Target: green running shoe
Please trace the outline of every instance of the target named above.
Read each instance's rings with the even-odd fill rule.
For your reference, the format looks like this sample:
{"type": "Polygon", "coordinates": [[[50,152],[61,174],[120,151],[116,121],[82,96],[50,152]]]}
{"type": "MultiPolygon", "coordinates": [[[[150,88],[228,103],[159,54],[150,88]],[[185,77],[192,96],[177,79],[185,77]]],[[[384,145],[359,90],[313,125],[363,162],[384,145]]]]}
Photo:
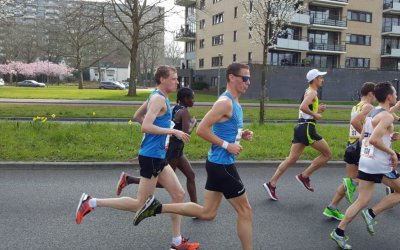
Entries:
{"type": "Polygon", "coordinates": [[[341,213],[340,213],[338,209],[332,210],[331,209],[327,207],[323,212],[323,216],[324,215],[330,218],[333,218],[340,221],[343,219],[344,215],[341,213]]]}
{"type": "Polygon", "coordinates": [[[371,234],[369,235],[373,235],[375,234],[374,227],[377,223],[375,219],[369,214],[367,209],[361,211],[362,215],[362,216],[367,227],[367,231],[371,234]]]}
{"type": "Polygon", "coordinates": [[[338,246],[342,249],[352,249],[351,245],[350,245],[346,242],[350,239],[346,236],[342,237],[336,234],[335,230],[333,230],[330,235],[330,238],[335,241],[338,246]]]}
{"type": "Polygon", "coordinates": [[[345,188],[345,196],[347,201],[352,204],[354,200],[353,199],[353,195],[356,189],[356,185],[355,187],[352,183],[352,179],[350,178],[343,178],[343,184],[345,188]]]}
{"type": "Polygon", "coordinates": [[[133,223],[136,227],[143,219],[153,216],[156,216],[156,212],[157,208],[161,206],[161,203],[153,196],[155,195],[151,195],[146,201],[142,207],[136,212],[133,222],[133,223]]]}

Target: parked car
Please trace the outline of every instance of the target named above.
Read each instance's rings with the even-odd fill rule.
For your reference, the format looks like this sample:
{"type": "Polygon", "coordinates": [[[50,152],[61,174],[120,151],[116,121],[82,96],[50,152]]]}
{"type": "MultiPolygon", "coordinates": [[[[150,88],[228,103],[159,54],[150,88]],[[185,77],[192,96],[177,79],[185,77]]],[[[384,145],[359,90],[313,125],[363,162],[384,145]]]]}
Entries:
{"type": "Polygon", "coordinates": [[[101,89],[115,89],[124,90],[125,88],[125,86],[117,81],[101,81],[99,87],[101,89]]]}
{"type": "Polygon", "coordinates": [[[34,80],[23,80],[25,81],[17,82],[17,86],[24,87],[46,87],[46,84],[38,82],[34,80]]]}
{"type": "Polygon", "coordinates": [[[125,87],[127,90],[129,87],[129,82],[121,82],[125,87]]]}
{"type": "Polygon", "coordinates": [[[1,78],[0,79],[0,86],[4,86],[5,84],[4,80],[1,78]]]}

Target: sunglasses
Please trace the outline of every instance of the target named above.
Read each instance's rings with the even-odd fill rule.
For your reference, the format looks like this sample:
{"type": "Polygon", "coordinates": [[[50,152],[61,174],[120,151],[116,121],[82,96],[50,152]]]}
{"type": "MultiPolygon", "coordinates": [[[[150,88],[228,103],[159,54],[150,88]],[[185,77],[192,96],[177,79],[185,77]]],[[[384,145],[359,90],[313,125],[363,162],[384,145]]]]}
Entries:
{"type": "Polygon", "coordinates": [[[250,81],[251,77],[249,76],[245,76],[234,74],[233,75],[237,77],[241,77],[243,82],[247,82],[250,81]]]}

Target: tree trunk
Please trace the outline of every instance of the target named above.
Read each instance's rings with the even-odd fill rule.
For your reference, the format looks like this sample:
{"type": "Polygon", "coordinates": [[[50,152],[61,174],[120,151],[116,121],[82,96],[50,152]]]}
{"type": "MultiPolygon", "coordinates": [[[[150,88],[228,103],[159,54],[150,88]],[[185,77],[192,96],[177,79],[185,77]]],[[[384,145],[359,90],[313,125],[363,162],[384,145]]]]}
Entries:
{"type": "Polygon", "coordinates": [[[136,47],[133,46],[130,52],[131,57],[130,60],[130,72],[129,87],[128,96],[135,96],[137,95],[136,90],[136,86],[137,68],[137,55],[138,49],[137,45],[136,47]]]}
{"type": "Polygon", "coordinates": [[[83,74],[81,64],[80,50],[78,47],[77,54],[77,68],[79,72],[79,84],[78,89],[83,89],[83,74]]]}
{"type": "Polygon", "coordinates": [[[266,88],[266,84],[267,80],[266,76],[267,66],[268,48],[269,32],[269,27],[268,22],[265,26],[265,30],[263,48],[263,61],[262,66],[261,85],[260,104],[259,119],[259,123],[263,125],[265,118],[265,106],[266,88]]]}

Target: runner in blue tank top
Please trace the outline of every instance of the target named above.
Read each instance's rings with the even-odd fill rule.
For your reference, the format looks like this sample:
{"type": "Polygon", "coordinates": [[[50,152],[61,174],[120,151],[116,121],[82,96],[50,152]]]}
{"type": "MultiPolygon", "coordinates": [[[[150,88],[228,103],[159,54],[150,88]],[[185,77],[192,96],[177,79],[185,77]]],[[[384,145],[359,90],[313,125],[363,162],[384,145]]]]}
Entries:
{"type": "MultiPolygon", "coordinates": [[[[137,224],[142,220],[148,217],[161,213],[165,213],[180,214],[186,216],[196,217],[205,220],[211,220],[215,218],[223,196],[227,199],[237,212],[237,230],[243,249],[248,250],[253,249],[252,236],[252,210],[245,192],[245,189],[234,164],[235,158],[243,149],[240,143],[240,139],[248,140],[252,140],[253,136],[253,132],[247,129],[243,131],[243,113],[240,105],[238,102],[240,95],[244,94],[250,85],[250,74],[248,65],[236,63],[229,65],[226,72],[227,86],[227,91],[219,97],[211,109],[205,116],[200,123],[197,130],[197,134],[204,139],[212,144],[206,164],[207,178],[204,195],[204,206],[193,203],[187,203],[161,204],[154,196],[150,196],[143,207],[136,213],[134,223],[137,224]]],[[[220,249],[216,245],[214,249],[220,249]]]]}
{"type": "MultiPolygon", "coordinates": [[[[189,139],[189,135],[182,131],[171,128],[171,121],[172,115],[170,105],[168,98],[168,94],[176,91],[178,82],[176,69],[168,66],[161,66],[156,70],[155,79],[158,85],[158,89],[151,94],[148,99],[136,112],[134,116],[135,120],[142,124],[141,129],[144,135],[139,152],[139,159],[141,182],[140,180],[136,199],[125,197],[109,199],[99,199],[93,198],[87,194],[83,193],[79,202],[76,214],[76,221],[79,225],[85,215],[94,210],[95,207],[107,207],[125,211],[136,212],[145,202],[148,197],[154,193],[156,187],[157,181],[167,190],[174,202],[183,202],[184,196],[184,191],[175,173],[165,159],[166,151],[168,147],[169,136],[173,135],[186,143],[189,139]]],[[[181,236],[180,227],[181,216],[172,215],[172,237],[171,249],[195,249],[199,248],[199,243],[189,243],[186,239],[181,236]]]]}

